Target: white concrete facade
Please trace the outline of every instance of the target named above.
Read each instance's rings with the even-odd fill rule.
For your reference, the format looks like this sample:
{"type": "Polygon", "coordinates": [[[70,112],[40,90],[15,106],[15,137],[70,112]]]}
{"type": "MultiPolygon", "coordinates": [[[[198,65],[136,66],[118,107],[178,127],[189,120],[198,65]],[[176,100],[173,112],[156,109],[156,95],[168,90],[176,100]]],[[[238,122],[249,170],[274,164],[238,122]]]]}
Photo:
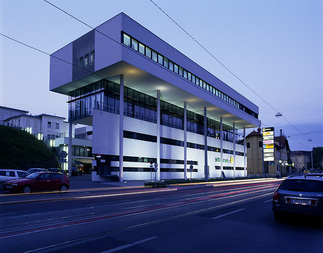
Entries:
{"type": "Polygon", "coordinates": [[[245,146],[237,143],[236,130],[258,126],[258,107],[233,89],[123,13],[121,13],[90,32],[54,53],[51,57],[50,82],[50,90],[69,96],[70,112],[69,121],[93,126],[93,150],[96,160],[93,164],[98,174],[105,176],[118,175],[121,180],[146,180],[152,178],[150,162],[158,164],[157,179],[219,177],[223,171],[229,177],[246,176],[245,146]],[[188,171],[192,162],[193,171],[188,171]],[[207,126],[205,123],[204,114],[207,118],[207,126]]]}

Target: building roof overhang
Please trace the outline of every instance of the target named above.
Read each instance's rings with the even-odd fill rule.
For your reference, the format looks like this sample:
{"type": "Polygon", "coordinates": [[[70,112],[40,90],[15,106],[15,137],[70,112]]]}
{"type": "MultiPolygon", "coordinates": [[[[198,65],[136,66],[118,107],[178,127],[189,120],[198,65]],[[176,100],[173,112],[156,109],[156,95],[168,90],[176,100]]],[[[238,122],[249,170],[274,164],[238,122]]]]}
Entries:
{"type": "MultiPolygon", "coordinates": [[[[232,105],[220,99],[198,86],[194,85],[187,80],[179,76],[177,77],[181,82],[185,81],[190,89],[182,89],[175,85],[145,71],[124,61],[120,61],[78,80],[67,83],[52,90],[52,91],[67,95],[74,90],[85,86],[91,83],[104,79],[117,83],[120,83],[120,74],[124,74],[124,85],[138,91],[152,96],[157,98],[157,90],[159,90],[161,95],[161,99],[168,102],[183,108],[185,100],[187,103],[187,109],[196,113],[203,115],[205,106],[207,109],[207,116],[218,121],[219,121],[222,116],[223,123],[232,126],[234,121],[237,129],[256,127],[258,126],[258,119],[255,118],[232,105]]],[[[170,75],[174,74],[170,71],[170,75]]]]}

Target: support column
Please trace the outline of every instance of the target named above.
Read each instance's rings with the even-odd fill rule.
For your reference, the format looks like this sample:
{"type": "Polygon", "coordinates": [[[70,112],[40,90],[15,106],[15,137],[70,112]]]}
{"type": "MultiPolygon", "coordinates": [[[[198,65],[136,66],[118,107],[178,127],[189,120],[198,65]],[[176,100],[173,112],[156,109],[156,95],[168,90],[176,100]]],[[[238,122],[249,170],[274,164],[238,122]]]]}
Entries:
{"type": "Polygon", "coordinates": [[[208,152],[207,141],[207,110],[205,106],[204,108],[204,145],[205,161],[205,166],[204,164],[205,168],[204,167],[205,171],[205,181],[208,181],[209,179],[209,174],[208,161],[207,150],[208,152]]]}
{"type": "Polygon", "coordinates": [[[157,160],[158,168],[156,178],[157,176],[157,180],[160,180],[160,170],[161,172],[160,163],[160,121],[161,117],[160,106],[160,90],[157,90],[157,160]]]}
{"type": "Polygon", "coordinates": [[[73,151],[72,146],[72,139],[73,135],[72,126],[73,126],[72,122],[69,121],[69,131],[68,148],[68,175],[71,176],[72,174],[72,149],[73,151]]]}
{"type": "Polygon", "coordinates": [[[184,105],[184,180],[187,180],[187,103],[185,100],[184,105]]]}
{"type": "Polygon", "coordinates": [[[246,137],[245,133],[246,135],[245,127],[243,128],[244,144],[244,177],[247,177],[247,168],[246,153],[246,137]]]}
{"type": "Polygon", "coordinates": [[[233,122],[233,163],[234,177],[236,177],[236,141],[235,122],[233,122]]]}
{"type": "Polygon", "coordinates": [[[223,119],[224,118],[220,117],[220,144],[221,152],[220,156],[221,162],[220,160],[221,164],[221,175],[223,171],[223,119]]]}
{"type": "Polygon", "coordinates": [[[124,75],[120,75],[120,96],[119,115],[119,181],[122,182],[123,182],[123,132],[124,128],[123,124],[124,114],[124,75]]]}

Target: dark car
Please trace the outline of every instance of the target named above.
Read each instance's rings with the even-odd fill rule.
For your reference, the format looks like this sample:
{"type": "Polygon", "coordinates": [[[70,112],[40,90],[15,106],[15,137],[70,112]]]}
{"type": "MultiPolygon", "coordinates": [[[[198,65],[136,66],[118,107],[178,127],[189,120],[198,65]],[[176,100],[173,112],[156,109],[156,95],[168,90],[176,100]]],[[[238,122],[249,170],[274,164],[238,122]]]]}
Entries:
{"type": "Polygon", "coordinates": [[[280,219],[286,214],[298,214],[317,215],[323,217],[323,173],[313,173],[299,176],[295,176],[285,179],[274,193],[273,198],[273,203],[272,208],[276,219],[280,219]]]}
{"type": "Polygon", "coordinates": [[[78,176],[82,175],[82,171],[78,168],[76,167],[72,167],[71,175],[74,176],[78,176]]]}
{"type": "Polygon", "coordinates": [[[49,169],[39,168],[31,168],[26,171],[31,174],[37,172],[47,172],[48,170],[49,169]]]}
{"type": "Polygon", "coordinates": [[[5,185],[5,190],[12,192],[22,192],[28,195],[32,191],[56,190],[59,190],[64,192],[67,191],[70,186],[69,178],[64,175],[60,173],[48,172],[38,172],[28,175],[26,178],[7,181],[5,185]]]}

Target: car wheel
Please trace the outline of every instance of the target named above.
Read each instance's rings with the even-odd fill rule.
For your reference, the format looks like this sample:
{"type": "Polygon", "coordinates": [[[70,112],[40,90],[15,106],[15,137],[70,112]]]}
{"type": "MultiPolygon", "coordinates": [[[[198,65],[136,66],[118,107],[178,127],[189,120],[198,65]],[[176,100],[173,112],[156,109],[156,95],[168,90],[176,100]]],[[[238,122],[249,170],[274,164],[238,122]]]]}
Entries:
{"type": "Polygon", "coordinates": [[[31,193],[31,187],[28,185],[27,185],[23,187],[23,192],[24,194],[28,194],[31,193]]]}
{"type": "Polygon", "coordinates": [[[62,185],[60,190],[62,191],[60,192],[66,192],[68,189],[67,185],[62,185]]]}

